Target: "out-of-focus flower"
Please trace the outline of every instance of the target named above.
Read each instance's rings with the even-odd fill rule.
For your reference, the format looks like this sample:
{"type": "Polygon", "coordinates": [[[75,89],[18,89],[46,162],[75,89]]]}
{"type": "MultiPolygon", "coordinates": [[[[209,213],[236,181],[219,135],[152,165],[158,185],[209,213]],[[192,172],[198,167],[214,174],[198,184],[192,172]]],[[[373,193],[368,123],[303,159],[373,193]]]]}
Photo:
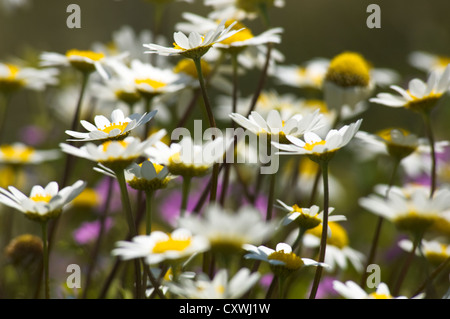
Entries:
{"type": "Polygon", "coordinates": [[[41,261],[43,253],[43,246],[42,239],[34,235],[28,234],[23,234],[12,239],[8,244],[5,249],[5,253],[7,260],[11,262],[15,265],[20,265],[26,268],[31,265],[37,263],[41,264],[41,261]]]}
{"type": "Polygon", "coordinates": [[[408,55],[408,60],[410,64],[418,69],[428,73],[435,71],[439,73],[443,73],[448,65],[450,64],[450,57],[448,56],[439,55],[428,52],[422,51],[413,51],[408,55]]]}
{"type": "Polygon", "coordinates": [[[400,95],[395,95],[388,93],[379,93],[375,98],[371,98],[370,101],[376,103],[396,108],[401,107],[417,112],[427,112],[434,108],[437,103],[441,98],[450,88],[450,64],[441,74],[436,71],[431,72],[426,83],[417,78],[411,80],[408,85],[408,89],[406,90],[396,85],[391,85],[391,89],[395,90],[400,95]]]}
{"type": "Polygon", "coordinates": [[[194,235],[187,229],[179,228],[169,234],[159,231],[154,231],[149,235],[140,235],[133,238],[132,241],[117,241],[116,248],[112,250],[112,255],[117,256],[124,260],[139,258],[144,258],[145,262],[150,265],[157,264],[164,261],[178,261],[197,253],[203,252],[209,249],[209,244],[207,239],[202,236],[194,235]]]}
{"type": "Polygon", "coordinates": [[[416,185],[413,187],[395,188],[390,191],[388,198],[378,192],[370,195],[366,197],[360,198],[359,203],[363,208],[375,214],[383,217],[395,224],[399,230],[420,233],[429,230],[434,230],[438,229],[445,234],[450,234],[450,218],[444,214],[450,209],[450,190],[443,188],[436,190],[430,199],[428,187],[416,185]]]}
{"type": "MultiPolygon", "coordinates": [[[[100,220],[96,220],[91,222],[83,222],[73,233],[73,237],[76,242],[81,245],[85,245],[90,243],[96,240],[100,234],[101,222],[100,220]]],[[[104,222],[105,231],[110,230],[113,225],[113,221],[111,217],[107,217],[104,222]]]]}
{"type": "Polygon", "coordinates": [[[292,252],[292,248],[289,244],[283,243],[278,243],[275,250],[272,249],[265,246],[259,246],[257,247],[253,245],[247,244],[242,247],[249,252],[243,258],[263,261],[268,262],[274,274],[281,276],[286,276],[296,271],[305,266],[314,266],[327,267],[326,263],[320,263],[308,258],[301,258],[292,252]]]}
{"type": "Polygon", "coordinates": [[[329,64],[330,60],[323,58],[318,58],[305,62],[302,66],[293,65],[280,65],[276,67],[278,72],[274,73],[274,76],[280,84],[296,87],[305,88],[310,88],[321,89],[329,64]]]}
{"type": "Polygon", "coordinates": [[[79,180],[71,186],[67,186],[60,190],[56,182],[50,182],[45,188],[39,185],[33,186],[28,197],[14,187],[9,185],[8,190],[0,188],[0,202],[5,205],[9,206],[18,210],[25,214],[26,217],[32,220],[43,222],[59,216],[65,206],[71,202],[75,197],[79,195],[86,185],[86,182],[79,180]]]}
{"type": "Polygon", "coordinates": [[[30,0],[0,0],[0,8],[4,10],[6,13],[10,14],[14,12],[19,9],[28,7],[30,4],[30,0]]]}
{"type": "Polygon", "coordinates": [[[246,268],[241,268],[229,281],[228,276],[228,270],[224,269],[219,269],[212,280],[205,274],[199,274],[196,279],[187,278],[183,278],[178,282],[166,282],[170,292],[183,298],[192,299],[236,299],[241,297],[253,286],[257,283],[260,277],[260,274],[256,272],[250,272],[250,270],[246,268]]]}
{"type": "Polygon", "coordinates": [[[0,63],[0,92],[5,93],[9,93],[25,88],[32,90],[41,91],[50,85],[54,85],[58,84],[57,76],[59,72],[56,68],[40,69],[29,67],[23,67],[13,64],[0,63]]]}
{"type": "Polygon", "coordinates": [[[201,217],[190,215],[179,219],[179,225],[190,230],[195,234],[201,235],[205,237],[209,240],[212,250],[224,253],[242,251],[244,244],[253,244],[258,245],[268,238],[274,231],[275,227],[273,223],[264,221],[259,211],[250,206],[244,206],[240,208],[236,212],[228,210],[212,204],[207,207],[201,217]]]}
{"type": "MultiPolygon", "coordinates": [[[[416,250],[415,254],[419,256],[425,256],[429,260],[432,265],[438,266],[450,257],[450,245],[442,240],[427,240],[423,239],[421,242],[421,248],[416,250]]],[[[407,239],[403,239],[398,242],[398,244],[404,251],[410,252],[413,248],[413,242],[407,239]]]]}
{"type": "MultiPolygon", "coordinates": [[[[343,269],[347,269],[351,265],[359,272],[363,272],[363,262],[365,258],[363,254],[349,246],[349,240],[347,232],[341,225],[336,222],[328,222],[329,235],[327,239],[326,253],[324,262],[330,266],[330,271],[334,271],[336,268],[343,269]]],[[[315,248],[319,247],[322,233],[322,223],[316,227],[308,230],[307,230],[304,236],[303,241],[304,247],[315,248]]]]}
{"type": "MultiPolygon", "coordinates": [[[[407,299],[407,296],[400,296],[394,297],[391,295],[389,287],[384,283],[379,283],[377,287],[375,292],[368,293],[357,284],[352,281],[346,281],[345,283],[335,280],[333,283],[333,287],[340,295],[346,299],[407,299]]],[[[414,299],[420,299],[425,296],[422,294],[415,297],[414,299]]]]}
{"type": "Polygon", "coordinates": [[[59,150],[38,150],[32,147],[28,146],[20,142],[16,142],[11,144],[6,144],[0,145],[0,163],[4,164],[17,165],[39,164],[46,161],[50,161],[59,158],[61,154],[59,150]]]}
{"type": "Polygon", "coordinates": [[[136,113],[125,117],[123,111],[118,108],[111,113],[111,121],[102,115],[96,115],[94,119],[95,125],[92,124],[87,121],[83,120],[80,121],[81,125],[89,132],[85,133],[68,130],[65,131],[67,134],[75,138],[68,141],[88,141],[121,140],[128,136],[132,130],[150,121],[155,115],[157,111],[156,110],[149,113],[144,113],[142,116],[136,113]]]}
{"type": "Polygon", "coordinates": [[[101,77],[107,79],[109,76],[103,65],[110,59],[123,59],[124,55],[122,56],[110,57],[101,52],[97,52],[86,50],[71,49],[64,54],[53,52],[43,52],[40,57],[41,59],[40,63],[41,67],[58,66],[66,67],[70,66],[84,73],[89,74],[95,71],[99,73],[101,77]]]}
{"type": "Polygon", "coordinates": [[[209,31],[203,36],[196,32],[191,32],[188,37],[182,32],[174,32],[174,47],[165,47],[155,44],[144,44],[144,46],[150,50],[145,53],[155,53],[168,56],[175,55],[181,55],[193,59],[199,59],[214,45],[232,36],[241,30],[232,30],[235,23],[230,24],[229,26],[225,28],[225,20],[223,20],[216,28],[209,31]]]}
{"type": "Polygon", "coordinates": [[[204,0],[204,4],[207,6],[213,6],[213,11],[209,15],[210,18],[215,19],[235,19],[239,20],[250,19],[255,19],[261,12],[261,8],[265,8],[265,10],[273,6],[279,8],[284,7],[286,1],[282,0],[252,0],[248,1],[240,0],[204,0]]]}
{"type": "Polygon", "coordinates": [[[329,109],[334,109],[340,111],[345,105],[351,109],[355,109],[356,105],[370,96],[374,88],[374,81],[371,76],[371,65],[366,61],[362,55],[354,52],[343,52],[332,59],[329,65],[323,81],[323,85],[324,99],[329,109]]]}

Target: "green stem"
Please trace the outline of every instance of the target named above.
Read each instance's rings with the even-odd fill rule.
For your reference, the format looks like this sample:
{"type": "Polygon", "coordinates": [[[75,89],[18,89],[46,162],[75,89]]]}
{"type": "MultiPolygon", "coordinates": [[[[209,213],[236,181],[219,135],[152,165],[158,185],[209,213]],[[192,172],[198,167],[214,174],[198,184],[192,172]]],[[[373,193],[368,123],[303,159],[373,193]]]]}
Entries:
{"type": "Polygon", "coordinates": [[[129,230],[132,236],[136,236],[137,232],[133,216],[129,197],[125,178],[124,170],[120,169],[116,169],[115,172],[120,189],[122,205],[125,211],[128,224],[129,228],[129,230]]]}
{"type": "MultiPolygon", "coordinates": [[[[376,252],[378,245],[379,239],[381,232],[382,226],[384,219],[382,216],[379,216],[378,219],[375,232],[370,251],[368,261],[367,259],[366,268],[367,270],[368,265],[372,264],[375,258],[376,252]]],[[[390,182],[387,189],[385,194],[385,198],[387,199],[389,195],[389,193],[394,183],[397,172],[400,162],[401,161],[396,159],[394,163],[394,165],[391,177],[390,182]]],[[[361,280],[360,286],[363,287],[367,278],[368,274],[366,271],[364,271],[361,280]]]]}
{"type": "Polygon", "coordinates": [[[5,94],[0,94],[0,113],[1,111],[0,120],[0,142],[3,141],[4,133],[7,120],[7,112],[9,107],[9,103],[11,99],[11,94],[3,93],[5,94]]]}
{"type": "MultiPolygon", "coordinates": [[[[323,180],[324,196],[324,205],[322,226],[322,232],[320,245],[319,258],[318,262],[323,263],[325,259],[325,255],[327,242],[328,224],[329,195],[328,182],[328,160],[321,160],[321,167],[323,180]]],[[[315,275],[309,299],[315,299],[318,288],[320,281],[323,268],[318,265],[315,275]]]]}
{"type": "Polygon", "coordinates": [[[431,149],[431,177],[430,194],[430,198],[432,198],[435,190],[437,181],[436,182],[437,177],[436,168],[436,162],[435,141],[434,136],[432,128],[431,117],[429,113],[423,113],[424,122],[431,149]]]}
{"type": "Polygon", "coordinates": [[[292,251],[295,251],[297,248],[297,253],[296,251],[297,256],[299,256],[301,255],[302,245],[302,240],[304,235],[306,231],[306,229],[302,227],[299,227],[299,232],[297,237],[292,246],[292,251]]]}
{"type": "MultiPolygon", "coordinates": [[[[201,89],[205,107],[207,114],[209,122],[210,128],[217,128],[214,116],[212,110],[210,101],[207,92],[205,82],[202,71],[201,62],[201,58],[194,58],[193,60],[195,65],[201,89]]],[[[213,166],[212,175],[212,181],[210,195],[210,202],[214,202],[216,200],[219,169],[219,164],[215,163],[213,166]]]]}
{"type": "Polygon", "coordinates": [[[84,97],[86,90],[87,84],[89,79],[90,73],[86,72],[82,72],[82,81],[81,85],[80,92],[77,103],[71,126],[71,130],[75,131],[77,130],[80,119],[81,108],[84,97]]]}
{"type": "Polygon", "coordinates": [[[276,173],[273,173],[270,178],[270,185],[268,201],[267,209],[266,214],[266,220],[268,221],[272,219],[272,215],[274,202],[275,198],[276,182],[276,173]]]}
{"type": "Polygon", "coordinates": [[[409,269],[416,252],[416,250],[419,246],[422,240],[424,234],[424,230],[422,232],[415,234],[415,236],[412,249],[408,256],[402,269],[397,280],[397,282],[393,290],[392,295],[394,296],[398,295],[399,292],[407,273],[409,269]]]}
{"type": "Polygon", "coordinates": [[[145,191],[146,197],[146,235],[150,235],[151,231],[152,223],[152,205],[154,192],[149,190],[147,190],[145,191]]]}
{"type": "Polygon", "coordinates": [[[50,299],[49,277],[49,258],[47,238],[47,221],[45,221],[41,223],[42,232],[43,250],[43,268],[45,292],[45,299],[50,299]]]}
{"type": "Polygon", "coordinates": [[[188,201],[190,188],[191,184],[191,179],[193,178],[189,177],[185,176],[184,178],[183,176],[182,193],[182,201],[180,211],[180,215],[183,216],[185,215],[185,212],[187,208],[188,201]]]}

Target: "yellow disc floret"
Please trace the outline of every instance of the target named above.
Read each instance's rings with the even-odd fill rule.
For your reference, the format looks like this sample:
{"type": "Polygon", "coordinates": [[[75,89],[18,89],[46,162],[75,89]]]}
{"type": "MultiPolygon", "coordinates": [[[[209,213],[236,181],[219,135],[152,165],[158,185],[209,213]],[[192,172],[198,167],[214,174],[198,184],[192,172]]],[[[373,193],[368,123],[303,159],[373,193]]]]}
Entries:
{"type": "Polygon", "coordinates": [[[341,87],[365,87],[369,86],[370,80],[370,70],[371,68],[368,62],[360,54],[352,52],[345,52],[338,55],[332,59],[325,77],[326,80],[332,82],[341,87]]]}
{"type": "Polygon", "coordinates": [[[191,239],[190,238],[184,239],[173,239],[170,235],[167,240],[157,242],[153,247],[152,249],[152,253],[159,254],[159,253],[163,253],[169,251],[179,251],[179,252],[183,251],[188,247],[189,247],[191,243],[191,239]]]}

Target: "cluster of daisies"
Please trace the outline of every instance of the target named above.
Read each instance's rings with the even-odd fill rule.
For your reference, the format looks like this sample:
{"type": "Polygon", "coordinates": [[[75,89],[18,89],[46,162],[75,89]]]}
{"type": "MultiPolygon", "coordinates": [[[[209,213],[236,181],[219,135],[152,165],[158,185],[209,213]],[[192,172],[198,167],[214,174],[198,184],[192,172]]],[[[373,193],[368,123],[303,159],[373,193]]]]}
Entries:
{"type": "MultiPolygon", "coordinates": [[[[92,254],[75,297],[188,298],[364,298],[431,298],[433,280],[447,269],[450,256],[450,189],[448,185],[447,141],[438,139],[431,115],[450,88],[450,66],[437,56],[424,52],[414,52],[409,59],[412,65],[428,73],[427,81],[413,78],[405,89],[399,85],[400,75],[393,70],[374,67],[361,53],[346,51],[330,59],[315,58],[301,65],[287,65],[277,47],[282,41],[283,28],[270,26],[269,11],[285,7],[284,0],[205,0],[204,5],[211,9],[207,17],[188,12],[182,15],[183,21],[176,24],[172,40],[146,30],[137,35],[130,27],[125,26],[113,34],[113,45],[94,43],[90,49],[69,49],[65,53],[41,52],[39,66],[29,67],[11,63],[0,63],[1,131],[8,123],[8,111],[14,102],[11,98],[25,90],[51,94],[55,105],[53,123],[30,127],[22,132],[27,142],[0,143],[1,182],[0,199],[5,228],[14,225],[8,222],[7,207],[22,212],[26,217],[42,226],[42,240],[27,235],[7,239],[7,256],[16,262],[33,259],[33,247],[40,247],[39,288],[42,280],[46,299],[60,294],[73,296],[74,290],[57,286],[52,270],[51,255],[57,229],[65,227],[63,210],[96,211],[97,221],[85,221],[74,233],[74,242],[85,248],[92,244],[92,254]],[[378,216],[378,224],[354,225],[352,217],[334,211],[355,209],[343,199],[352,197],[331,169],[340,153],[363,165],[366,161],[383,158],[385,167],[392,167],[392,176],[356,201],[360,214],[372,213],[378,216]],[[390,283],[383,277],[370,287],[367,266],[379,263],[383,274],[383,261],[376,258],[384,221],[391,223],[404,237],[391,245],[404,250],[411,260],[425,258],[432,268],[415,289],[401,289],[411,263],[405,263],[400,274],[390,283]],[[419,115],[426,132],[423,137],[400,127],[390,127],[375,133],[364,131],[363,115],[371,104],[399,108],[419,115]],[[206,127],[222,132],[229,128],[245,130],[249,140],[214,133],[205,141],[173,133],[197,130],[192,118],[200,114],[206,127]],[[363,233],[374,233],[366,252],[353,248],[346,226],[364,228],[363,233]],[[30,165],[43,167],[46,163],[63,169],[43,186],[31,185],[30,181],[43,179],[30,165]],[[250,96],[245,96],[239,80],[252,71],[259,73],[260,79],[250,96]],[[318,95],[312,99],[276,92],[277,85],[307,90],[318,95]],[[256,19],[263,21],[266,29],[257,35],[245,24],[256,19]],[[102,242],[114,237],[114,245],[102,256],[102,242]],[[120,282],[118,269],[122,263],[130,266],[120,282]],[[34,148],[45,143],[57,143],[48,149],[34,148]],[[101,197],[95,184],[103,180],[101,197]],[[267,89],[268,78],[277,84],[267,89]],[[269,169],[275,160],[277,169],[269,169]]],[[[49,122],[46,113],[36,117],[36,123],[49,122]]],[[[164,8],[165,2],[149,1],[164,8]]]]}

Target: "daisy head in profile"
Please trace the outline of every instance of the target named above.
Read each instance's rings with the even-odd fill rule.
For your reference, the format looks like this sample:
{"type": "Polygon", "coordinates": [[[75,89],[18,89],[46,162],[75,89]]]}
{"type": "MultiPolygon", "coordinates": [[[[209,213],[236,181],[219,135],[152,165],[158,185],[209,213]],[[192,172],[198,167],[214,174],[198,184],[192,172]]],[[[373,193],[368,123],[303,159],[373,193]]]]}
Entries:
{"type": "Polygon", "coordinates": [[[144,155],[144,151],[149,147],[158,141],[166,134],[166,130],[161,130],[153,134],[150,137],[143,141],[136,137],[129,136],[122,140],[109,140],[99,145],[90,142],[79,148],[69,144],[61,143],[60,146],[63,152],[99,163],[114,171],[121,170],[126,168],[141,156],[144,155]]]}
{"type": "Polygon", "coordinates": [[[286,276],[296,271],[305,266],[316,266],[327,267],[325,263],[320,263],[308,258],[301,258],[294,253],[291,246],[285,243],[278,243],[275,250],[262,245],[257,247],[249,244],[244,245],[243,247],[248,253],[243,258],[259,260],[269,263],[270,267],[274,273],[279,276],[286,276]]]}
{"type": "Polygon", "coordinates": [[[0,203],[11,207],[25,214],[26,217],[32,220],[40,222],[45,222],[50,219],[58,217],[66,205],[70,203],[73,199],[79,195],[86,186],[86,182],[79,180],[72,185],[60,189],[57,183],[53,181],[49,183],[44,187],[37,185],[33,186],[28,197],[13,186],[9,186],[7,190],[0,187],[0,203]]]}
{"type": "Polygon", "coordinates": [[[374,81],[371,75],[371,65],[361,54],[354,52],[343,52],[332,59],[329,65],[323,81],[323,89],[325,102],[330,109],[340,110],[347,105],[351,109],[355,109],[358,103],[369,97],[373,90],[374,86],[374,81]]]}
{"type": "Polygon", "coordinates": [[[24,88],[37,91],[41,91],[50,85],[56,85],[58,82],[57,76],[59,72],[56,68],[40,69],[29,67],[24,67],[16,64],[4,63],[0,63],[0,93],[8,94],[24,88]]]}
{"type": "Polygon", "coordinates": [[[133,162],[125,171],[125,178],[128,184],[131,187],[138,190],[148,191],[152,192],[159,189],[165,188],[168,184],[174,177],[165,166],[155,163],[148,159],[138,164],[133,162]]]}
{"type": "Polygon", "coordinates": [[[282,151],[278,154],[291,154],[308,155],[313,160],[317,162],[328,161],[335,153],[337,151],[348,144],[358,131],[362,121],[360,118],[358,121],[344,126],[338,130],[334,129],[330,130],[323,139],[317,134],[313,132],[305,132],[303,136],[303,140],[287,134],[286,138],[292,143],[288,144],[273,142],[271,143],[276,147],[282,151]]]}
{"type": "Polygon", "coordinates": [[[384,93],[380,93],[374,98],[369,99],[371,102],[381,104],[389,107],[400,108],[402,107],[420,113],[428,113],[434,108],[441,98],[450,88],[450,64],[441,72],[436,70],[431,72],[426,82],[422,81],[421,79],[415,78],[410,81],[406,90],[396,85],[391,85],[391,88],[399,94],[384,93]]]}
{"type": "Polygon", "coordinates": [[[59,150],[39,150],[25,144],[21,142],[17,142],[10,144],[4,144],[0,145],[0,163],[9,165],[18,166],[32,164],[39,164],[43,162],[53,160],[59,158],[61,154],[59,150]]]}
{"type": "MultiPolygon", "coordinates": [[[[392,296],[389,288],[387,284],[382,282],[378,284],[375,292],[368,293],[355,282],[351,281],[342,282],[335,280],[333,283],[333,289],[341,296],[346,299],[407,299],[407,296],[398,296],[396,297],[392,296]]],[[[421,299],[425,295],[421,294],[413,298],[416,299],[421,299]]]]}
{"type": "Polygon", "coordinates": [[[87,121],[83,120],[80,121],[81,125],[89,132],[84,133],[68,130],[65,133],[75,138],[73,139],[69,139],[69,141],[95,141],[118,140],[122,140],[128,136],[132,130],[150,121],[155,115],[157,111],[156,110],[149,113],[144,113],[143,115],[135,114],[126,117],[121,109],[116,109],[111,114],[111,120],[102,115],[95,116],[94,121],[95,125],[87,121]]]}
{"type": "Polygon", "coordinates": [[[202,236],[194,235],[187,229],[179,228],[170,233],[166,233],[161,231],[154,231],[149,235],[140,235],[136,236],[130,241],[117,241],[116,248],[112,250],[112,255],[117,256],[124,260],[128,260],[138,258],[143,258],[148,265],[154,265],[165,261],[171,263],[183,260],[197,253],[203,252],[209,249],[209,243],[207,239],[202,236]]]}
{"type": "Polygon", "coordinates": [[[193,59],[200,59],[214,45],[232,36],[241,30],[231,30],[236,23],[232,23],[225,27],[226,20],[223,20],[215,29],[211,30],[204,35],[202,35],[197,32],[192,32],[187,36],[182,32],[174,32],[174,47],[165,47],[155,44],[144,44],[144,47],[150,49],[144,53],[157,53],[157,54],[170,56],[175,55],[181,55],[193,59]]]}

